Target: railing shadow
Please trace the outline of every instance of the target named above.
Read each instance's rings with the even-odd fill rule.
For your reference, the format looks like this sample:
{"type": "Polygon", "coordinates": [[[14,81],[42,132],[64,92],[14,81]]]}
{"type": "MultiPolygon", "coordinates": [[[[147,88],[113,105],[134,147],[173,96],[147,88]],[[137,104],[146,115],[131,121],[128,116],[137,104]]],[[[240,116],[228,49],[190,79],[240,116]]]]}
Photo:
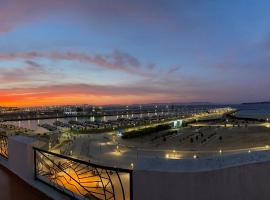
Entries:
{"type": "Polygon", "coordinates": [[[1,135],[0,133],[0,156],[6,159],[8,159],[8,137],[5,135],[1,135]]]}

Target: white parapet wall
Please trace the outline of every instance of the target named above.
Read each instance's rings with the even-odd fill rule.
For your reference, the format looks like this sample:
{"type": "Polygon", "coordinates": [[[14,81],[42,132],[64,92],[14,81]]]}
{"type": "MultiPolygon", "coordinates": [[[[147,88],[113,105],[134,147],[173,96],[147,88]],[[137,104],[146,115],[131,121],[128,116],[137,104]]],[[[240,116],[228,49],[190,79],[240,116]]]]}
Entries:
{"type": "Polygon", "coordinates": [[[228,156],[205,159],[183,160],[164,160],[158,159],[143,161],[135,167],[133,178],[134,200],[219,200],[270,200],[270,151],[265,151],[263,152],[258,152],[228,156]]]}
{"type": "MultiPolygon", "coordinates": [[[[196,159],[182,159],[178,160],[166,159],[149,159],[143,160],[134,166],[133,177],[133,200],[270,200],[270,151],[262,151],[258,152],[244,153],[235,155],[196,159]]],[[[65,195],[60,194],[55,190],[34,179],[34,155],[33,146],[39,147],[41,144],[32,138],[21,136],[13,136],[8,138],[8,159],[0,159],[0,163],[32,186],[42,191],[52,198],[57,200],[68,199],[65,195]]]]}

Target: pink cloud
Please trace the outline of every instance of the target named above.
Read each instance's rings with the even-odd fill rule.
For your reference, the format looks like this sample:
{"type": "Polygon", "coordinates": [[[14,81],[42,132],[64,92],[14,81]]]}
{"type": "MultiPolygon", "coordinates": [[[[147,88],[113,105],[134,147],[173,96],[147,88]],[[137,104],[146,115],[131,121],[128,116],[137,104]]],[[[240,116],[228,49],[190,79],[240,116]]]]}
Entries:
{"type": "Polygon", "coordinates": [[[54,72],[53,73],[45,68],[39,64],[35,62],[30,60],[26,60],[25,62],[25,66],[19,67],[9,67],[1,68],[0,79],[0,83],[5,84],[21,82],[30,82],[34,80],[38,80],[40,81],[44,80],[40,77],[48,77],[54,78],[60,76],[58,73],[54,72]]]}
{"type": "Polygon", "coordinates": [[[96,54],[92,54],[94,55],[89,54],[70,52],[36,52],[22,52],[16,53],[0,54],[0,60],[8,60],[23,59],[32,60],[30,59],[44,58],[52,60],[62,60],[75,61],[88,64],[93,64],[105,69],[113,70],[118,71],[122,71],[127,73],[140,75],[144,76],[148,76],[152,73],[156,66],[152,65],[151,66],[147,65],[143,66],[139,60],[135,57],[129,54],[124,52],[116,51],[108,55],[96,54]]]}

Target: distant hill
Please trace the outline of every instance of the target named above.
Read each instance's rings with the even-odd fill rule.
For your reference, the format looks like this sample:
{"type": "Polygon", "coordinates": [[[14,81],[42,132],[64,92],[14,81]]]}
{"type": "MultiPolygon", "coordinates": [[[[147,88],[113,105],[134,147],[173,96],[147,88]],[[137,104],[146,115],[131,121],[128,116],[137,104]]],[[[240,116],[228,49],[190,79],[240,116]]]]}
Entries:
{"type": "Polygon", "coordinates": [[[216,103],[208,102],[189,102],[185,103],[179,103],[181,106],[181,104],[184,105],[218,105],[216,103]]]}
{"type": "Polygon", "coordinates": [[[182,103],[178,102],[169,102],[165,103],[151,103],[147,105],[182,105],[184,106],[189,105],[193,106],[200,105],[218,105],[218,104],[210,102],[180,102],[182,103]]]}
{"type": "Polygon", "coordinates": [[[246,105],[255,104],[270,104],[270,101],[266,101],[262,102],[250,102],[242,103],[242,105],[246,105]]]}

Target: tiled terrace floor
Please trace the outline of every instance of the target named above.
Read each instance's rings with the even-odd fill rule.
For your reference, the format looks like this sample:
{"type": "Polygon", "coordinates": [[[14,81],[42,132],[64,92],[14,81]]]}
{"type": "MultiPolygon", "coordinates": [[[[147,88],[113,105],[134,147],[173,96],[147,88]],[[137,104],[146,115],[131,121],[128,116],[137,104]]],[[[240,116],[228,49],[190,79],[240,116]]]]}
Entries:
{"type": "Polygon", "coordinates": [[[23,181],[18,177],[5,168],[0,165],[0,200],[52,200],[44,194],[37,190],[32,187],[23,181]]]}

